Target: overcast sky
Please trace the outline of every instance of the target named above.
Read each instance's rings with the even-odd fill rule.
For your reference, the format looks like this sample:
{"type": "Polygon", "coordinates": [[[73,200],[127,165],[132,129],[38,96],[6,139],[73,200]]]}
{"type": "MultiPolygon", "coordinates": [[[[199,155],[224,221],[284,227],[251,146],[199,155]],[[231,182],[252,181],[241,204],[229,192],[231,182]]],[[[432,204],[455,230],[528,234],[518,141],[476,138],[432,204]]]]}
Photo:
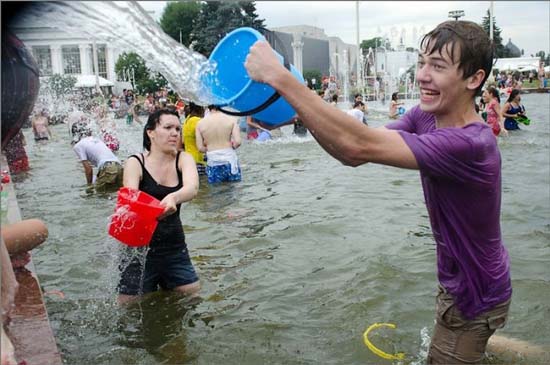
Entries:
{"type": "MultiPolygon", "coordinates": [[[[465,15],[462,19],[480,23],[490,5],[489,1],[360,1],[359,6],[360,40],[386,35],[395,47],[403,33],[405,46],[418,47],[418,39],[422,32],[427,32],[443,21],[448,19],[448,12],[452,10],[464,10],[465,15]]],[[[324,29],[327,36],[337,36],[347,43],[356,44],[355,1],[256,1],[256,6],[259,17],[265,19],[266,28],[294,25],[311,25],[324,29]]],[[[494,15],[496,24],[502,31],[501,35],[505,45],[510,37],[513,43],[525,52],[526,57],[541,50],[550,53],[550,1],[494,1],[494,15]]],[[[167,1],[138,1],[147,10],[155,10],[155,20],[159,20],[167,1]]]]}

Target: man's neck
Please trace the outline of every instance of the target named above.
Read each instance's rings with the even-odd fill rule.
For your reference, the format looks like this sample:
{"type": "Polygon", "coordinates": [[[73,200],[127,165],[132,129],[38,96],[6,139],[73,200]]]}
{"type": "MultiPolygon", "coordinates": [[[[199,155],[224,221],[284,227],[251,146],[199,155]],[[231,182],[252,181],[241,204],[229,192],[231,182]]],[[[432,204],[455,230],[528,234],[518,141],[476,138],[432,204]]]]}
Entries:
{"type": "Polygon", "coordinates": [[[480,117],[475,111],[474,100],[468,98],[458,102],[454,104],[452,110],[450,110],[446,113],[435,115],[436,123],[436,128],[449,128],[447,127],[461,128],[468,124],[478,121],[480,121],[480,117]]]}

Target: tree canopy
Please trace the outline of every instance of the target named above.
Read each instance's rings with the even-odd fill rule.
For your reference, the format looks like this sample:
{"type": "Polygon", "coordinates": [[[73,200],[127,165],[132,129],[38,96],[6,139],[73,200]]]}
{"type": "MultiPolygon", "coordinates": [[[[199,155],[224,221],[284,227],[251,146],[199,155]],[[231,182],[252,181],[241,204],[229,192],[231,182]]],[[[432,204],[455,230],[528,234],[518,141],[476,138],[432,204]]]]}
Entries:
{"type": "Polygon", "coordinates": [[[167,85],[167,81],[160,75],[156,73],[152,73],[147,67],[144,60],[137,54],[133,52],[127,53],[126,52],[120,55],[115,65],[115,71],[119,79],[126,79],[130,78],[133,83],[132,85],[136,90],[140,94],[156,91],[162,87],[167,85]]]}
{"type": "Polygon", "coordinates": [[[191,42],[190,36],[193,30],[194,23],[197,18],[201,8],[201,3],[197,1],[184,1],[180,2],[169,2],[165,8],[160,21],[160,25],[165,33],[178,42],[180,42],[188,48],[191,42]]]}
{"type": "Polygon", "coordinates": [[[226,34],[235,29],[241,27],[250,27],[259,29],[264,27],[264,20],[257,17],[255,3],[243,1],[233,2],[208,1],[201,3],[200,11],[196,20],[193,26],[193,30],[190,36],[192,49],[208,57],[217,44],[226,34]]]}
{"type": "MultiPolygon", "coordinates": [[[[495,21],[495,17],[493,15],[493,42],[495,46],[495,53],[496,57],[500,58],[504,58],[509,57],[509,52],[507,48],[502,44],[501,29],[497,26],[495,21]]],[[[486,16],[483,17],[481,25],[487,34],[490,35],[490,12],[491,11],[487,10],[486,16]]]]}

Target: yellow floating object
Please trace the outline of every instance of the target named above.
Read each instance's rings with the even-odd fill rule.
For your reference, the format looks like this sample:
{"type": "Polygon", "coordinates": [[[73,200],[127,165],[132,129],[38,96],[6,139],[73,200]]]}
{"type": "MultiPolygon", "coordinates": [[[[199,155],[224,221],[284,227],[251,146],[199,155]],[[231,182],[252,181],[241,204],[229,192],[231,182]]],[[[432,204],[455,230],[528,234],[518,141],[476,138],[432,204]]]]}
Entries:
{"type": "Polygon", "coordinates": [[[389,354],[379,349],[371,343],[369,339],[368,340],[368,335],[371,330],[376,329],[380,327],[388,327],[393,329],[397,328],[395,324],[387,323],[375,323],[370,326],[366,330],[363,335],[364,342],[369,349],[375,354],[382,358],[390,360],[402,360],[405,358],[405,354],[401,352],[394,354],[389,354]]]}

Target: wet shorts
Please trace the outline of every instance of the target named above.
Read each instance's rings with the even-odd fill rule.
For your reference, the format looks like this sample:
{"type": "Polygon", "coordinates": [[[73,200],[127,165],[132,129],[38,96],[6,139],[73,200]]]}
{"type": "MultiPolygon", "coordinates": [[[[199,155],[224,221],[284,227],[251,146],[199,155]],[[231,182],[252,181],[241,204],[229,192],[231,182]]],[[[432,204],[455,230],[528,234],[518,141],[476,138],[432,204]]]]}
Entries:
{"type": "Polygon", "coordinates": [[[455,304],[453,297],[441,287],[436,299],[436,321],[427,360],[427,364],[478,364],[482,362],[489,337],[498,329],[504,327],[507,319],[511,300],[506,301],[479,315],[471,320],[464,319],[455,304]]]}
{"type": "Polygon", "coordinates": [[[96,190],[101,191],[110,189],[115,190],[122,186],[123,178],[123,168],[121,164],[117,162],[113,161],[109,161],[104,163],[98,172],[96,182],[95,184],[96,190]]]}
{"type": "Polygon", "coordinates": [[[120,260],[119,269],[121,272],[121,276],[118,286],[118,293],[128,295],[140,295],[150,292],[157,291],[159,287],[167,290],[171,290],[179,286],[191,284],[199,280],[190,259],[187,248],[165,250],[151,249],[147,252],[145,248],[124,248],[120,260]],[[143,263],[145,260],[145,272],[143,272],[143,263]]]}
{"type": "Polygon", "coordinates": [[[233,182],[241,181],[241,170],[239,166],[238,171],[235,175],[231,173],[231,166],[228,162],[228,164],[213,166],[206,166],[206,174],[208,178],[208,183],[216,183],[228,181],[233,182]]]}

